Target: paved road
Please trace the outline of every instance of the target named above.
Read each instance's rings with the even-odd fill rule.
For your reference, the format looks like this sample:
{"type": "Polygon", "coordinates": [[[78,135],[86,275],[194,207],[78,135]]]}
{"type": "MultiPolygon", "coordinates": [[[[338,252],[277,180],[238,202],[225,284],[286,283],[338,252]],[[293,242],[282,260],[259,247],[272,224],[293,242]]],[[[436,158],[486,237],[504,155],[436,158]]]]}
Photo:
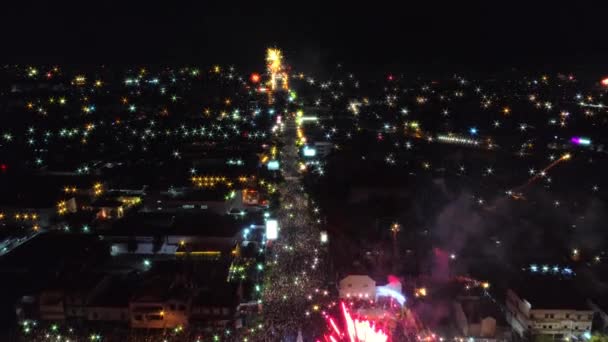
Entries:
{"type": "Polygon", "coordinates": [[[297,143],[297,129],[295,117],[295,108],[284,107],[280,109],[283,114],[285,124],[281,138],[283,146],[280,151],[281,169],[282,175],[285,180],[279,188],[281,208],[277,214],[280,228],[279,238],[272,245],[272,253],[269,261],[271,265],[266,276],[264,294],[264,315],[269,330],[264,340],[273,341],[295,341],[299,330],[307,341],[313,334],[312,320],[307,318],[306,312],[311,308],[311,295],[315,295],[317,289],[322,288],[324,276],[321,269],[320,233],[318,227],[313,222],[309,208],[308,197],[301,184],[301,175],[298,170],[299,157],[297,143]]]}

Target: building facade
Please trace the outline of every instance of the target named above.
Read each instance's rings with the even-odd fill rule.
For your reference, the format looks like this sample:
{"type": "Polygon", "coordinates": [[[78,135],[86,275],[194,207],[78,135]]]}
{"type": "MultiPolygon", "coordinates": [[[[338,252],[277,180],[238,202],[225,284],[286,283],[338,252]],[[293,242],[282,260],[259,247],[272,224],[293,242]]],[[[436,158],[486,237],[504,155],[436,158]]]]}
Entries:
{"type": "Polygon", "coordinates": [[[376,283],[373,279],[366,275],[348,275],[339,282],[339,294],[340,298],[354,298],[369,299],[373,300],[376,296],[376,283]]]}
{"type": "Polygon", "coordinates": [[[579,338],[590,332],[593,318],[593,310],[580,308],[586,304],[584,302],[579,306],[566,305],[562,308],[543,308],[542,304],[537,307],[533,306],[534,298],[529,299],[532,303],[520,296],[514,290],[508,290],[506,302],[507,316],[507,321],[515,333],[522,337],[529,335],[550,335],[556,339],[563,338],[579,338]]]}

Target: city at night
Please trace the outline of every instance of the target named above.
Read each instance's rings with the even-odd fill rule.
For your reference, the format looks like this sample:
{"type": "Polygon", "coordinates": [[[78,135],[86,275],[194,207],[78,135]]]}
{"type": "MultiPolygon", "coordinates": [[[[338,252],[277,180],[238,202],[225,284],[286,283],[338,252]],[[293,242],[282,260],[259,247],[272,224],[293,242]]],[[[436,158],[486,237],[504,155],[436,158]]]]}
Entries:
{"type": "Polygon", "coordinates": [[[600,3],[514,2],[398,2],[334,3],[81,2],[7,3],[1,16],[3,51],[0,70],[0,342],[608,342],[608,154],[608,46],[606,40],[605,9],[600,3]]]}

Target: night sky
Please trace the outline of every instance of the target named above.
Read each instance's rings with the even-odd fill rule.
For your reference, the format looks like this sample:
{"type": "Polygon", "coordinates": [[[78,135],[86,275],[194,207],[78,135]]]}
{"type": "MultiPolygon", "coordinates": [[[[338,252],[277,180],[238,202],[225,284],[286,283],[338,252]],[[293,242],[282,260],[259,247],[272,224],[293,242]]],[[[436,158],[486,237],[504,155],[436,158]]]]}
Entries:
{"type": "Polygon", "coordinates": [[[326,65],[341,62],[363,69],[383,70],[387,67],[443,68],[502,69],[505,65],[523,67],[600,66],[607,56],[605,12],[597,2],[559,2],[465,1],[450,1],[448,5],[438,1],[412,1],[390,2],[368,1],[337,4],[301,1],[266,2],[250,1],[238,6],[232,0],[211,4],[207,1],[137,1],[120,1],[42,2],[20,1],[4,4],[1,16],[2,48],[4,59],[13,62],[26,61],[68,63],[189,63],[227,62],[249,68],[259,66],[265,46],[276,45],[284,49],[293,64],[308,64],[308,68],[322,68],[326,65]]]}

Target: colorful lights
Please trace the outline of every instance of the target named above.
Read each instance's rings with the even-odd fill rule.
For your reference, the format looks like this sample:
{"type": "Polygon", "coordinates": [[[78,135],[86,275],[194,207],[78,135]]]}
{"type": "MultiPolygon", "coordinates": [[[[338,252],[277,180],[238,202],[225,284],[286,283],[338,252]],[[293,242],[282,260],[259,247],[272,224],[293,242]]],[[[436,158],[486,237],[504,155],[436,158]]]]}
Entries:
{"type": "Polygon", "coordinates": [[[404,305],[406,300],[405,296],[401,293],[395,289],[390,286],[390,284],[386,286],[377,286],[376,289],[376,297],[387,297],[391,298],[395,300],[402,306],[404,305]]]}
{"type": "Polygon", "coordinates": [[[270,75],[270,79],[269,84],[271,90],[274,91],[278,88],[277,84],[281,81],[281,89],[285,90],[289,90],[288,79],[288,75],[283,66],[282,61],[283,58],[281,50],[274,48],[268,48],[266,58],[268,74],[270,75]]]}
{"type": "Polygon", "coordinates": [[[591,145],[591,141],[589,138],[579,137],[572,137],[570,141],[574,144],[576,145],[580,145],[587,146],[591,145]]]}
{"type": "Polygon", "coordinates": [[[531,264],[528,268],[524,269],[532,273],[547,274],[567,276],[571,276],[575,275],[574,271],[569,267],[562,266],[556,265],[551,266],[549,265],[543,265],[531,264]]]}
{"type": "Polygon", "coordinates": [[[441,142],[453,144],[469,145],[478,146],[480,143],[480,141],[475,139],[466,138],[453,135],[437,135],[437,140],[441,142]]]}

